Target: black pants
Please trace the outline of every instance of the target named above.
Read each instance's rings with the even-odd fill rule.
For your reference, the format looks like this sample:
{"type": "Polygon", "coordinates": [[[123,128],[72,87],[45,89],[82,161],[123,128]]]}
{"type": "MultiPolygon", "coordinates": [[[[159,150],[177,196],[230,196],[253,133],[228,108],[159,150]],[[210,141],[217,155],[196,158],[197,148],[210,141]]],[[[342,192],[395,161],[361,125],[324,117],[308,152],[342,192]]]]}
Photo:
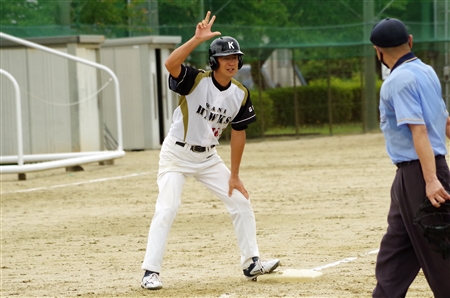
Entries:
{"type": "MultiPolygon", "coordinates": [[[[386,234],[382,238],[378,255],[375,272],[377,284],[373,292],[373,297],[405,297],[408,289],[421,268],[435,297],[440,298],[450,298],[450,259],[444,260],[441,254],[432,250],[427,240],[418,227],[413,224],[413,217],[418,207],[426,198],[425,184],[419,161],[412,161],[408,165],[398,168],[391,190],[391,203],[388,215],[388,226],[386,234]]],[[[445,158],[436,158],[437,175],[446,190],[450,192],[450,173],[445,158]]]]}

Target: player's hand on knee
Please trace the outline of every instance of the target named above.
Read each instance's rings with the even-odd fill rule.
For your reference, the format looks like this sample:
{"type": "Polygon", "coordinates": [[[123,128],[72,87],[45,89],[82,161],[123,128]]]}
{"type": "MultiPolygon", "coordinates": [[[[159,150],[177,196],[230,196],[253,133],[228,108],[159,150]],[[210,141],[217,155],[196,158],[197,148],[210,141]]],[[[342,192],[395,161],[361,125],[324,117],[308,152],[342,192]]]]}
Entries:
{"type": "Polygon", "coordinates": [[[242,182],[239,177],[233,176],[231,176],[229,182],[229,190],[228,195],[231,196],[234,189],[238,190],[240,192],[244,195],[246,199],[249,199],[249,195],[242,182]]]}

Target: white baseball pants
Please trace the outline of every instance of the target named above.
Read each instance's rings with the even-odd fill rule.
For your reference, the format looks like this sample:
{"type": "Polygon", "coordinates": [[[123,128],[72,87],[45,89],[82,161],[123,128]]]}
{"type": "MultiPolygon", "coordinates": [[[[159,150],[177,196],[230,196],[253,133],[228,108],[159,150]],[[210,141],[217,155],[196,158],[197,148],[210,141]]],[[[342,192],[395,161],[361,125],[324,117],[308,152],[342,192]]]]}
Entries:
{"type": "Polygon", "coordinates": [[[154,215],[149,230],[147,247],[142,269],[157,272],[161,272],[163,256],[171,226],[181,202],[181,193],[187,176],[193,176],[205,186],[224,203],[231,216],[240,249],[242,269],[246,269],[252,262],[252,257],[259,256],[259,252],[256,239],[256,226],[254,213],[250,202],[238,190],[234,190],[231,197],[228,196],[230,172],[214,148],[202,153],[193,152],[187,144],[183,147],[175,144],[175,140],[166,137],[161,149],[157,182],[159,189],[159,194],[156,202],[154,215]]]}

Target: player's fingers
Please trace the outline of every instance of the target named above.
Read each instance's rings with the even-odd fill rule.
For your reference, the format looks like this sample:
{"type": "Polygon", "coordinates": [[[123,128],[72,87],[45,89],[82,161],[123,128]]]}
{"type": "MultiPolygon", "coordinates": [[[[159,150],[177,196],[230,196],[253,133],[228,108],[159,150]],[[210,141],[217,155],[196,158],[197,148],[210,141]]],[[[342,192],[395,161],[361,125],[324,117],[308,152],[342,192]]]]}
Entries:
{"type": "Polygon", "coordinates": [[[243,195],[244,195],[246,199],[249,199],[249,195],[247,191],[243,185],[238,189],[243,195]]]}
{"type": "Polygon", "coordinates": [[[247,200],[249,199],[249,195],[247,191],[246,192],[245,188],[243,194],[247,200]]]}
{"type": "Polygon", "coordinates": [[[214,15],[208,23],[209,26],[212,26],[216,18],[216,15],[215,17],[214,15]]]}
{"type": "Polygon", "coordinates": [[[230,185],[229,188],[228,195],[230,198],[234,189],[235,189],[240,192],[244,195],[246,199],[249,199],[249,195],[246,189],[242,186],[234,187],[230,185]]]}
{"type": "Polygon", "coordinates": [[[217,36],[221,35],[221,32],[217,31],[212,33],[213,36],[217,36]]]}
{"type": "Polygon", "coordinates": [[[205,17],[204,21],[207,23],[209,22],[210,16],[210,11],[208,11],[205,17]]]}

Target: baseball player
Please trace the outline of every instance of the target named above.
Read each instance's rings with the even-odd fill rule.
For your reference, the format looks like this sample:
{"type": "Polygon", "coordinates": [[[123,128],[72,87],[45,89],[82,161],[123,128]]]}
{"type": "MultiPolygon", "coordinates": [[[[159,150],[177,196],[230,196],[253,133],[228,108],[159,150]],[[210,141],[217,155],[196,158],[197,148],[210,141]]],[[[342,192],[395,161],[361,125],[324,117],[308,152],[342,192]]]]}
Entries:
{"type": "Polygon", "coordinates": [[[242,64],[243,54],[237,41],[231,37],[219,37],[210,44],[209,55],[211,71],[200,70],[182,64],[193,50],[204,42],[222,33],[210,31],[216,17],[210,18],[210,11],[203,20],[197,24],[195,34],[191,39],[171,53],[164,65],[170,73],[169,88],[180,95],[179,105],[174,112],[172,125],[162,145],[157,178],[159,193],[155,207],[155,212],[149,229],[147,249],[142,267],[145,271],[141,284],[143,288],[154,290],[162,288],[160,276],[164,251],[168,235],[180,204],[180,198],[186,177],[193,176],[205,186],[224,203],[231,216],[237,238],[241,256],[241,264],[245,277],[250,280],[255,280],[259,275],[272,272],[279,264],[279,259],[264,262],[260,261],[256,235],[255,216],[250,202],[248,193],[239,177],[239,170],[246,139],[245,128],[256,119],[248,89],[233,78],[242,64]],[[221,134],[228,125],[232,127],[230,144],[231,148],[231,172],[216,152],[221,134]]]}
{"type": "Polygon", "coordinates": [[[375,25],[372,30],[370,39],[374,46],[378,59],[392,71],[383,84],[380,93],[380,127],[385,137],[387,152],[392,161],[398,167],[391,189],[391,201],[387,220],[388,228],[381,241],[375,272],[377,283],[373,292],[373,297],[405,297],[409,287],[421,269],[422,269],[435,298],[450,298],[450,259],[443,260],[440,254],[434,252],[418,227],[414,225],[414,214],[426,197],[436,209],[450,199],[450,173],[445,156],[447,152],[446,145],[446,138],[450,138],[450,118],[442,96],[440,81],[433,68],[419,60],[411,50],[413,42],[412,35],[408,34],[406,26],[398,19],[386,18],[375,25]]]}

